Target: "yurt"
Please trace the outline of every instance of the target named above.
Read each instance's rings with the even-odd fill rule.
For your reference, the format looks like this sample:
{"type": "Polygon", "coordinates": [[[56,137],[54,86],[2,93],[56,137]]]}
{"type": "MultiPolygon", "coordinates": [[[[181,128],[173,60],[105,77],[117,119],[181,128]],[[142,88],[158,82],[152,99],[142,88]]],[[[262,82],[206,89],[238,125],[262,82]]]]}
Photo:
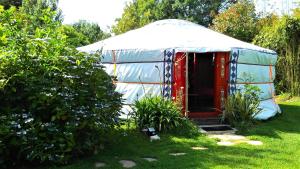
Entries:
{"type": "Polygon", "coordinates": [[[154,22],[143,27],[120,35],[115,36],[93,44],[78,48],[78,50],[89,53],[94,53],[99,50],[101,54],[101,64],[105,66],[105,69],[108,74],[116,77],[116,90],[123,94],[124,102],[123,112],[126,114],[131,111],[132,104],[137,100],[147,96],[161,95],[167,99],[179,101],[183,107],[184,114],[191,118],[203,118],[218,117],[222,111],[226,96],[233,93],[237,90],[242,89],[245,84],[251,84],[257,86],[261,89],[260,100],[260,107],[263,111],[255,117],[258,119],[263,120],[270,118],[280,112],[279,106],[275,103],[274,99],[275,91],[273,82],[275,77],[275,67],[277,55],[274,51],[257,46],[232,38],[199,25],[185,20],[169,19],[154,22]]]}

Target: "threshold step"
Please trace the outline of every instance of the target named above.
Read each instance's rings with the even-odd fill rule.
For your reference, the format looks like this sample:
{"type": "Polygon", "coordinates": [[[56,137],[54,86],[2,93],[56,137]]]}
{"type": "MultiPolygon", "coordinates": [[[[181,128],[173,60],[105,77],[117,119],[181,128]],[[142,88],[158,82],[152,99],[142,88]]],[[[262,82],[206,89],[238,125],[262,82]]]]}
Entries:
{"type": "Polygon", "coordinates": [[[212,127],[227,127],[231,128],[231,126],[226,124],[217,124],[213,125],[200,125],[198,126],[202,128],[203,126],[204,128],[209,127],[207,128],[212,127]]]}
{"type": "Polygon", "coordinates": [[[199,130],[201,133],[216,134],[222,134],[229,133],[233,134],[234,133],[237,131],[234,127],[233,129],[230,125],[226,125],[221,124],[217,125],[199,125],[199,130]]]}
{"type": "Polygon", "coordinates": [[[201,118],[197,119],[192,119],[196,124],[201,125],[220,125],[222,124],[222,120],[219,118],[201,118]]]}

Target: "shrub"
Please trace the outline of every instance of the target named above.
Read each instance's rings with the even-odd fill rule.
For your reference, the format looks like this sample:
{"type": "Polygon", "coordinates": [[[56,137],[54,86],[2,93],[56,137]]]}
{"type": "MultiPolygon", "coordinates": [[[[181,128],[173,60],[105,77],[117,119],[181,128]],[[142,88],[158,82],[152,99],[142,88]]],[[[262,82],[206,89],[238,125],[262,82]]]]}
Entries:
{"type": "Polygon", "coordinates": [[[155,97],[146,97],[140,100],[135,102],[134,106],[135,108],[134,117],[136,121],[137,125],[140,129],[148,127],[153,127],[158,131],[176,131],[179,127],[183,129],[186,128],[186,129],[190,129],[192,130],[194,126],[193,126],[189,120],[182,116],[181,109],[176,103],[171,100],[162,98],[163,97],[157,96],[153,96],[155,97]]]}
{"type": "Polygon", "coordinates": [[[275,50],[278,54],[278,61],[276,65],[276,73],[275,86],[277,92],[284,92],[290,93],[294,96],[300,96],[300,56],[300,37],[300,12],[299,8],[295,10],[293,15],[289,16],[287,15],[273,21],[271,25],[264,26],[260,33],[255,36],[253,43],[261,46],[275,50]]]}
{"type": "Polygon", "coordinates": [[[54,20],[55,12],[47,8],[42,10],[34,15],[29,15],[21,9],[12,8],[6,11],[0,10],[0,35],[1,39],[0,44],[0,147],[0,167],[11,167],[20,164],[29,162],[34,165],[45,163],[65,164],[69,162],[73,157],[91,153],[97,148],[103,138],[103,134],[115,126],[114,118],[118,116],[121,105],[121,95],[113,91],[115,87],[110,76],[106,74],[99,62],[98,56],[82,54],[67,45],[66,36],[62,33],[61,22],[54,20]]]}
{"type": "Polygon", "coordinates": [[[227,120],[230,124],[239,129],[243,131],[250,127],[254,124],[256,115],[262,111],[259,107],[260,101],[259,97],[260,89],[257,87],[252,85],[246,84],[242,90],[238,90],[233,94],[228,96],[225,102],[225,108],[223,112],[223,120],[227,120]]]}

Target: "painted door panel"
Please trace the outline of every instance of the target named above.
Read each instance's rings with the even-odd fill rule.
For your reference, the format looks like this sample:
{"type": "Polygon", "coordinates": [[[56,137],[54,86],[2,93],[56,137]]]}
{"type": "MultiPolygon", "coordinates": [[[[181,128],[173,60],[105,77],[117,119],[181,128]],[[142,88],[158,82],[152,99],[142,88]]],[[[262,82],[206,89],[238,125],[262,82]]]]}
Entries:
{"type": "Polygon", "coordinates": [[[172,95],[172,99],[182,105],[182,111],[185,112],[186,110],[186,87],[186,54],[182,52],[177,52],[179,53],[176,53],[173,66],[174,66],[173,70],[173,82],[172,91],[173,89],[172,95]]]}
{"type": "MultiPolygon", "coordinates": [[[[172,96],[173,100],[178,102],[182,105],[183,109],[182,110],[184,114],[192,118],[197,118],[214,117],[218,116],[221,112],[224,104],[225,99],[227,95],[228,87],[229,61],[229,52],[215,52],[215,66],[214,71],[215,75],[214,84],[214,97],[215,111],[211,112],[188,112],[186,104],[188,104],[186,98],[188,98],[186,94],[188,93],[186,89],[187,85],[187,77],[186,70],[187,72],[186,65],[186,53],[178,52],[175,57],[173,66],[174,66],[173,78],[174,82],[172,87],[173,93],[172,91],[172,96]]],[[[199,62],[201,62],[201,58],[199,58],[199,62]]]]}

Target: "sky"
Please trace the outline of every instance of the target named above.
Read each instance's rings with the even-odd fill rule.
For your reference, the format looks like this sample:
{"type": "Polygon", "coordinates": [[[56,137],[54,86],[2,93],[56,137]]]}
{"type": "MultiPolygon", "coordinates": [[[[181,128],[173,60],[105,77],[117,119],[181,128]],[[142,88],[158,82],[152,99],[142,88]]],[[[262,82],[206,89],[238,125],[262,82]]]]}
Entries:
{"type": "MultiPolygon", "coordinates": [[[[87,20],[93,22],[98,23],[102,30],[109,31],[111,25],[115,24],[115,19],[121,17],[124,8],[127,3],[133,0],[59,0],[58,6],[62,10],[64,18],[64,24],[70,24],[74,23],[79,20],[87,20]]],[[[279,14],[283,12],[286,9],[293,7],[295,3],[299,3],[300,0],[253,0],[256,5],[256,9],[262,12],[270,12],[274,11],[279,14]]]]}
{"type": "Polygon", "coordinates": [[[129,0],[59,0],[59,2],[58,6],[62,11],[64,18],[64,24],[70,24],[74,23],[79,20],[87,20],[92,22],[96,22],[101,28],[102,29],[107,31],[109,30],[109,26],[113,25],[115,21],[115,19],[121,17],[124,8],[127,2],[131,1],[129,0]]]}
{"type": "Polygon", "coordinates": [[[288,14],[292,14],[292,10],[300,5],[300,0],[254,0],[254,2],[256,5],[256,10],[265,13],[275,13],[279,15],[288,14]]]}

